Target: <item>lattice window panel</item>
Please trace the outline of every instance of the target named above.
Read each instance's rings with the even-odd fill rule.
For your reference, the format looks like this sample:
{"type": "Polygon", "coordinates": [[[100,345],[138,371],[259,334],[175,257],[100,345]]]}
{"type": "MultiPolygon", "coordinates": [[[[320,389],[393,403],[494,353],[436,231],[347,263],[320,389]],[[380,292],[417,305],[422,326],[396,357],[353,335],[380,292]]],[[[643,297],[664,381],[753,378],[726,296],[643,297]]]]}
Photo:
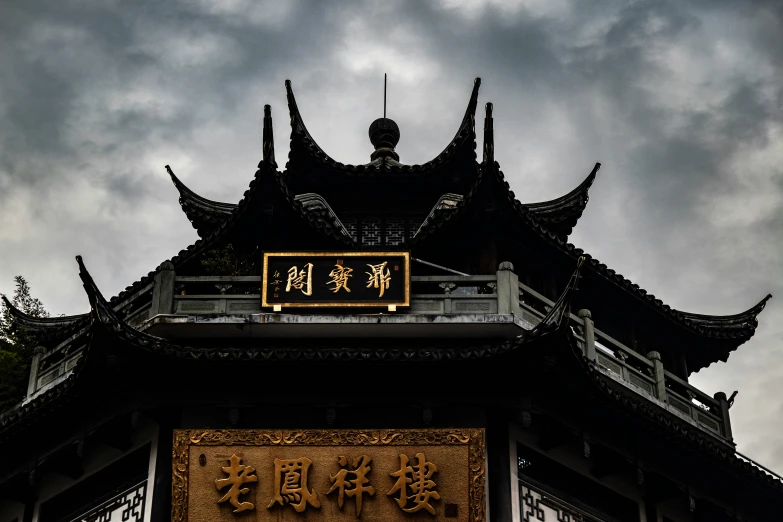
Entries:
{"type": "Polygon", "coordinates": [[[546,522],[550,521],[567,522],[600,522],[599,519],[587,514],[583,511],[560,500],[546,493],[535,490],[520,480],[519,485],[521,518],[523,522],[546,522]]]}
{"type": "Polygon", "coordinates": [[[341,220],[343,224],[350,236],[354,241],[358,241],[358,219],[344,219],[341,220]]]}
{"type": "Polygon", "coordinates": [[[144,507],[147,488],[147,481],[145,480],[139,484],[128,489],[104,502],[86,513],[71,519],[71,522],[142,522],[144,519],[144,507]]]}
{"type": "Polygon", "coordinates": [[[362,223],[361,231],[362,239],[361,243],[365,246],[382,246],[382,238],[381,219],[364,219],[362,223]]]}
{"type": "Polygon", "coordinates": [[[386,240],[385,244],[388,246],[396,246],[403,245],[405,241],[406,224],[404,219],[387,219],[385,229],[386,240]]]}

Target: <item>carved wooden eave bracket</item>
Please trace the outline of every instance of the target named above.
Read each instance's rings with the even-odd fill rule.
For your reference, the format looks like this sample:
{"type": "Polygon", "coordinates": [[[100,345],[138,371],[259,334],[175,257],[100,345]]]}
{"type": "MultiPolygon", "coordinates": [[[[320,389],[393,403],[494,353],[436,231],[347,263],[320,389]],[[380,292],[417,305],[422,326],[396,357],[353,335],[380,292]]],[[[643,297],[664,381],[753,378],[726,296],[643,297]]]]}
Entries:
{"type": "Polygon", "coordinates": [[[385,157],[362,165],[346,165],[332,159],[315,141],[305,125],[294,96],[290,80],[285,80],[291,125],[290,149],[286,170],[295,173],[297,164],[301,161],[312,162],[327,168],[331,174],[356,175],[356,174],[367,175],[377,174],[384,175],[395,175],[424,176],[442,168],[456,158],[464,159],[462,152],[471,151],[475,162],[475,114],[481,80],[476,78],[471,96],[463,119],[454,137],[441,153],[433,159],[421,165],[405,165],[385,157]]]}

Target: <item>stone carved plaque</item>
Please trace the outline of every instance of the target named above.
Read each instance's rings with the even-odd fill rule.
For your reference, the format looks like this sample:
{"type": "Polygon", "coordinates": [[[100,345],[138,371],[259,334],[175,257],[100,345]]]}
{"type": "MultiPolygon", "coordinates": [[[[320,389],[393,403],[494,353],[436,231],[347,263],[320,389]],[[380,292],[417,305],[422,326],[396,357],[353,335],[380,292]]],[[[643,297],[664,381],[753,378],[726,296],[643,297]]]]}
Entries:
{"type": "Polygon", "coordinates": [[[173,455],[172,522],[291,521],[404,521],[485,522],[485,438],[483,429],[428,429],[424,430],[175,430],[173,455]]]}

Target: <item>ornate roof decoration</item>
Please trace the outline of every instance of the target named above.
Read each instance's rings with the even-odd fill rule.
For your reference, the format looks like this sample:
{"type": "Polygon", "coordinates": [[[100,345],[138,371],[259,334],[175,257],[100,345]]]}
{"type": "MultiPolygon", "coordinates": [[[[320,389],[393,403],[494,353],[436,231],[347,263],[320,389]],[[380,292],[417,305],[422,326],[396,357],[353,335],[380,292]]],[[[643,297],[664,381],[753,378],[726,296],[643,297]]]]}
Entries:
{"type": "Polygon", "coordinates": [[[370,130],[371,136],[377,135],[377,146],[384,150],[390,149],[392,154],[374,154],[371,162],[364,165],[345,165],[336,161],[323,151],[306,128],[296,102],[290,80],[285,80],[291,123],[291,149],[286,170],[290,170],[297,155],[302,152],[318,163],[334,171],[349,175],[378,173],[382,171],[393,174],[424,175],[447,163],[466,147],[472,151],[475,147],[475,113],[481,79],[476,77],[470,100],[464,116],[455,136],[442,152],[432,160],[422,165],[404,165],[399,163],[393,150],[396,140],[382,140],[381,135],[393,135],[399,140],[399,130],[393,121],[386,119],[376,120],[370,130]],[[380,132],[382,124],[388,132],[380,132]]]}
{"type": "Polygon", "coordinates": [[[237,208],[236,204],[219,202],[207,199],[195,193],[179,180],[172,170],[169,165],[165,167],[180,195],[179,200],[181,207],[192,224],[193,228],[196,229],[200,237],[204,237],[214,230],[222,223],[228,219],[237,208]]]}
{"type": "Polygon", "coordinates": [[[526,204],[522,205],[528,213],[532,214],[541,224],[564,239],[568,237],[585,209],[589,198],[588,192],[594,181],[601,164],[597,162],[590,174],[572,191],[565,195],[550,201],[526,204]]]}
{"type": "Polygon", "coordinates": [[[380,161],[387,158],[399,163],[399,155],[395,152],[395,148],[400,138],[400,131],[398,125],[392,120],[385,117],[376,120],[372,123],[369,129],[369,135],[371,142],[374,146],[375,150],[371,155],[371,162],[380,161]]]}

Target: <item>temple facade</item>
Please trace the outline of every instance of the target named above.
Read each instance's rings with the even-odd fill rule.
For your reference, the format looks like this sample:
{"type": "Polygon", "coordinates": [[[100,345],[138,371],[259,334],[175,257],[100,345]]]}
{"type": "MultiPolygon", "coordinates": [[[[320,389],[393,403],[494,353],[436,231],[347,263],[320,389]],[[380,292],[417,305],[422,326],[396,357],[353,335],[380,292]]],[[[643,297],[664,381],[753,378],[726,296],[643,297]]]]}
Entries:
{"type": "Polygon", "coordinates": [[[282,169],[276,159],[270,106],[265,106],[262,160],[239,203],[214,202],[193,192],[167,167],[183,210],[200,238],[113,297],[105,297],[88,271],[89,259],[76,258],[90,312],[41,320],[10,307],[16,325],[36,341],[26,398],[0,415],[0,522],[131,522],[408,520],[644,522],[767,521],[783,517],[783,479],[735,451],[730,417],[733,395],[708,395],[688,383],[691,373],[723,360],[752,337],[767,299],[736,315],[710,316],[676,310],[567,241],[584,210],[601,164],[588,168],[583,183],[553,201],[520,203],[495,159],[492,103],[484,107],[481,158],[477,154],[477,114],[480,80],[476,79],[460,127],[441,153],[423,165],[404,165],[395,149],[401,134],[396,122],[383,117],[370,125],[370,161],[362,165],[339,164],[320,148],[303,123],[290,82],[286,84],[291,131],[288,157],[282,169]]]}

